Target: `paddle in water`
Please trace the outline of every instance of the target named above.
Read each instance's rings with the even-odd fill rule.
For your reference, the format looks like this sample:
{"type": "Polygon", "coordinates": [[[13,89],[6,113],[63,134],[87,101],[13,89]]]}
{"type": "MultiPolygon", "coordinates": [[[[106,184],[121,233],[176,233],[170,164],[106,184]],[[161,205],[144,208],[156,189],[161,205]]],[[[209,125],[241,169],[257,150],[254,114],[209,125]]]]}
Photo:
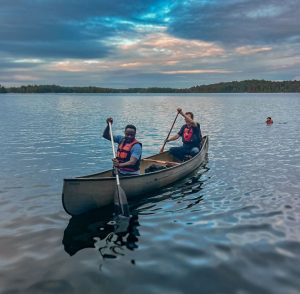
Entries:
{"type": "Polygon", "coordinates": [[[172,125],[168,134],[161,149],[160,148],[160,153],[163,153],[164,152],[164,148],[166,144],[172,130],[174,126],[176,121],[179,114],[179,112],[177,112],[177,114],[172,125]]]}
{"type": "MultiPolygon", "coordinates": [[[[129,217],[130,213],[129,212],[129,208],[126,195],[120,184],[119,174],[118,170],[115,166],[114,168],[116,179],[116,188],[114,194],[114,199],[115,211],[118,216],[120,214],[127,217],[129,217]]],[[[114,160],[115,158],[116,160],[116,155],[115,151],[114,142],[112,131],[112,126],[110,121],[109,123],[109,127],[111,140],[114,160]]]]}

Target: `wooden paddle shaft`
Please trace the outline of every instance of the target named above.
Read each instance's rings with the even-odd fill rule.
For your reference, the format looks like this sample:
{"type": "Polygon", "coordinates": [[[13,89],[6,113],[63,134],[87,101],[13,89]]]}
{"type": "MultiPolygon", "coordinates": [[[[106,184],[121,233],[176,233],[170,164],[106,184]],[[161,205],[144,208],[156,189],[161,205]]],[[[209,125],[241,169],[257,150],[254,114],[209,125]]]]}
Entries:
{"type": "Polygon", "coordinates": [[[177,112],[177,114],[170,129],[168,134],[160,151],[162,153],[169,137],[172,130],[174,126],[176,121],[179,114],[179,112],[177,112]]]}

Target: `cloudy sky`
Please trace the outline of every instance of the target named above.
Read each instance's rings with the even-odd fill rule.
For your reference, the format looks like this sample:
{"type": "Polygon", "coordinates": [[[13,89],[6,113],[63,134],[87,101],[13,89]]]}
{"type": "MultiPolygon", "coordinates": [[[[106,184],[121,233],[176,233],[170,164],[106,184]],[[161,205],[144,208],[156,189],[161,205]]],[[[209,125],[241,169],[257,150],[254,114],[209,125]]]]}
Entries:
{"type": "Polygon", "coordinates": [[[54,84],[72,86],[94,86],[120,88],[157,86],[179,88],[225,81],[252,79],[281,80],[300,80],[300,0],[138,0],[0,0],[0,84],[5,86],[35,84],[54,84]]]}

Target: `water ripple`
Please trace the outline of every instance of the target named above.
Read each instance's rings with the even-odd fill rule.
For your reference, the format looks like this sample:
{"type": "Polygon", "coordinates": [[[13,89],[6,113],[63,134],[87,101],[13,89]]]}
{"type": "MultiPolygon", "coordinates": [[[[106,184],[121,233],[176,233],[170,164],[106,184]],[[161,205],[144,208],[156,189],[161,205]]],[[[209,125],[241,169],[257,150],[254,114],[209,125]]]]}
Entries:
{"type": "MultiPolygon", "coordinates": [[[[103,95],[1,95],[0,126],[0,192],[1,222],[0,283],[4,293],[129,293],[247,293],[298,294],[300,287],[299,277],[300,273],[300,150],[299,146],[300,104],[299,95],[264,95],[260,94],[222,95],[197,95],[103,95]],[[138,137],[143,143],[143,155],[147,156],[158,152],[174,118],[178,105],[189,111],[191,105],[204,134],[210,134],[209,162],[193,176],[161,191],[130,203],[132,217],[125,223],[113,219],[111,209],[92,212],[82,216],[70,218],[63,210],[61,203],[62,178],[83,175],[110,168],[112,155],[110,143],[100,138],[107,116],[114,116],[114,132],[122,134],[124,126],[130,122],[138,126],[138,137]],[[266,116],[271,114],[275,122],[270,128],[263,123],[266,116]]],[[[174,128],[174,133],[179,129],[184,120],[178,119],[174,128]]],[[[178,145],[175,141],[166,147],[178,145]]]]}

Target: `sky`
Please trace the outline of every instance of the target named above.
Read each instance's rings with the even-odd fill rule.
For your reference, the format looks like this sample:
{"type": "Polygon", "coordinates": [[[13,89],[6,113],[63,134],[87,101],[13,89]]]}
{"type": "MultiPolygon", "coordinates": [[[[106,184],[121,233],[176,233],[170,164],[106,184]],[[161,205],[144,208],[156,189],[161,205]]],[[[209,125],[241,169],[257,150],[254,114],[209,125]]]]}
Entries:
{"type": "Polygon", "coordinates": [[[7,86],[54,84],[65,86],[94,86],[115,88],[158,87],[186,88],[199,85],[250,79],[261,79],[277,81],[288,80],[300,80],[300,0],[138,0],[0,0],[0,85],[7,86]]]}

